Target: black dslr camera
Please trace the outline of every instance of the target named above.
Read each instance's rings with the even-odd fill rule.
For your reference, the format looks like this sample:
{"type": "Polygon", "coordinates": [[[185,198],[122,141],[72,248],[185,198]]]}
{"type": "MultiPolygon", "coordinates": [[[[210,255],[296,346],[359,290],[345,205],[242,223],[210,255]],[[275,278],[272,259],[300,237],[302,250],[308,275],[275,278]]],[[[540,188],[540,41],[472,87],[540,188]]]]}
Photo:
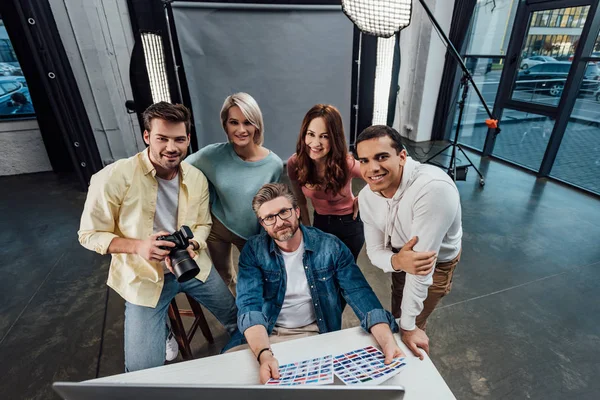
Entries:
{"type": "Polygon", "coordinates": [[[200,271],[197,264],[190,256],[187,250],[190,244],[189,240],[193,238],[193,234],[188,226],[183,225],[179,231],[177,231],[170,235],[160,236],[156,240],[162,240],[171,242],[175,244],[175,247],[160,247],[165,250],[170,250],[169,257],[178,282],[183,283],[195,277],[200,271]]]}

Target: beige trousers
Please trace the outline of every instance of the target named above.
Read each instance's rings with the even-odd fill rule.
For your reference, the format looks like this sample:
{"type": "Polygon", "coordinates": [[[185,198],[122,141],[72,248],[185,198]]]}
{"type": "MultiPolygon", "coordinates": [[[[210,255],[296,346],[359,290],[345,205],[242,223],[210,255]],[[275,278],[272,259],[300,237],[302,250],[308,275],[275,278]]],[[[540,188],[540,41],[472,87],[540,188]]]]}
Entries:
{"type": "Polygon", "coordinates": [[[237,273],[232,261],[232,243],[241,252],[246,242],[246,240],[233,233],[219,221],[216,217],[212,216],[212,226],[211,231],[207,240],[207,246],[212,261],[215,268],[223,280],[235,297],[236,291],[237,273]]]}
{"type": "MultiPolygon", "coordinates": [[[[305,326],[297,328],[293,328],[275,327],[272,333],[269,337],[270,343],[273,344],[296,339],[313,336],[319,334],[319,330],[318,326],[316,322],[305,326]]],[[[226,353],[244,350],[249,348],[248,344],[244,344],[242,345],[236,346],[228,350],[226,353]]]]}
{"type": "MultiPolygon", "coordinates": [[[[461,252],[453,260],[436,264],[433,276],[433,284],[429,287],[427,297],[423,304],[423,309],[416,319],[416,326],[422,330],[426,329],[427,320],[441,299],[451,291],[453,276],[455,269],[460,260],[461,252]]],[[[400,318],[401,314],[401,306],[406,275],[406,272],[397,272],[392,274],[392,313],[395,318],[400,318]]]]}

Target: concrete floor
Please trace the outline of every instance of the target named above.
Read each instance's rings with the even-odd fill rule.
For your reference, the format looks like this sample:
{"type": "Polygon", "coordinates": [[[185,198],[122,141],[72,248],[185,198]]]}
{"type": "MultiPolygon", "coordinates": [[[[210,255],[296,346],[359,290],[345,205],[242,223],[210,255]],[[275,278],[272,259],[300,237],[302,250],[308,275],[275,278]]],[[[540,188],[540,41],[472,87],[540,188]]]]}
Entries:
{"type": "MultiPolygon", "coordinates": [[[[459,182],[463,211],[463,258],[457,269],[452,292],[431,317],[428,331],[431,342],[431,358],[458,399],[596,399],[600,388],[600,294],[596,288],[600,283],[600,200],[555,183],[537,179],[532,175],[497,162],[482,161],[481,166],[488,183],[481,189],[471,169],[466,182],[459,182]]],[[[56,380],[79,381],[123,372],[123,300],[105,286],[109,259],[84,250],[77,242],[76,234],[85,194],[78,192],[76,185],[57,178],[51,172],[0,178],[4,194],[0,199],[0,243],[1,270],[0,291],[0,399],[40,399],[57,398],[49,385],[56,380]]],[[[371,265],[363,251],[359,259],[359,265],[384,305],[390,307],[389,277],[371,265]]],[[[226,334],[211,315],[207,315],[217,342],[210,346],[198,332],[192,346],[197,357],[217,354],[227,340],[226,334]]],[[[357,326],[357,321],[348,308],[344,316],[344,327],[357,326]]]]}
{"type": "MultiPolygon", "coordinates": [[[[597,138],[600,133],[600,129],[597,122],[592,123],[574,120],[569,123],[555,161],[550,173],[551,177],[573,184],[600,195],[600,144],[597,138]]],[[[505,110],[503,117],[502,130],[496,141],[493,152],[495,156],[511,161],[536,171],[540,168],[552,131],[555,121],[532,114],[528,114],[512,110],[505,110]]],[[[488,129],[484,124],[474,126],[464,124],[460,138],[460,142],[479,150],[483,148],[488,129]]],[[[487,117],[481,112],[477,116],[478,121],[484,121],[487,117]]],[[[600,110],[596,104],[596,109],[600,110]]]]}

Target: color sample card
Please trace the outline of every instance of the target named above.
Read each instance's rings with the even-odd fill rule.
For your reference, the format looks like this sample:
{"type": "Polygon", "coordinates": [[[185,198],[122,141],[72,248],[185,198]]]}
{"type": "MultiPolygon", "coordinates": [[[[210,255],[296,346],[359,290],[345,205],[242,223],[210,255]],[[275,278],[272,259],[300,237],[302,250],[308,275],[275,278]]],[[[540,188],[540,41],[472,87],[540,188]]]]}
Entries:
{"type": "Polygon", "coordinates": [[[399,358],[395,359],[388,365],[384,365],[384,354],[379,350],[371,346],[345,353],[334,357],[333,361],[334,367],[334,373],[347,385],[363,384],[376,385],[381,383],[399,373],[405,365],[404,358],[399,358]]]}
{"type": "Polygon", "coordinates": [[[331,354],[323,357],[287,364],[279,367],[280,379],[270,379],[265,385],[291,386],[296,385],[320,385],[333,383],[333,358],[331,354]]]}

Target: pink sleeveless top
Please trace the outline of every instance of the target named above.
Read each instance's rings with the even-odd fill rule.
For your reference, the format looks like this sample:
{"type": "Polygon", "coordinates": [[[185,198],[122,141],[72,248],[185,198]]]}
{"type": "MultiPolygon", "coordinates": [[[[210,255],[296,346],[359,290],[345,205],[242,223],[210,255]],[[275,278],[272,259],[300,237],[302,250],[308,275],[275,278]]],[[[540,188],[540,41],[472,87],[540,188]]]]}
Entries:
{"type": "MultiPolygon", "coordinates": [[[[351,182],[352,178],[362,178],[360,171],[360,163],[349,154],[347,159],[350,176],[348,180],[339,193],[335,196],[330,192],[325,193],[325,190],[314,190],[306,187],[305,185],[301,187],[303,193],[305,197],[310,199],[316,212],[321,215],[345,215],[353,213],[353,204],[354,196],[351,189],[351,182]]],[[[298,179],[296,171],[297,165],[297,158],[295,153],[287,160],[287,171],[289,177],[293,184],[298,184],[297,179],[298,179]]]]}

